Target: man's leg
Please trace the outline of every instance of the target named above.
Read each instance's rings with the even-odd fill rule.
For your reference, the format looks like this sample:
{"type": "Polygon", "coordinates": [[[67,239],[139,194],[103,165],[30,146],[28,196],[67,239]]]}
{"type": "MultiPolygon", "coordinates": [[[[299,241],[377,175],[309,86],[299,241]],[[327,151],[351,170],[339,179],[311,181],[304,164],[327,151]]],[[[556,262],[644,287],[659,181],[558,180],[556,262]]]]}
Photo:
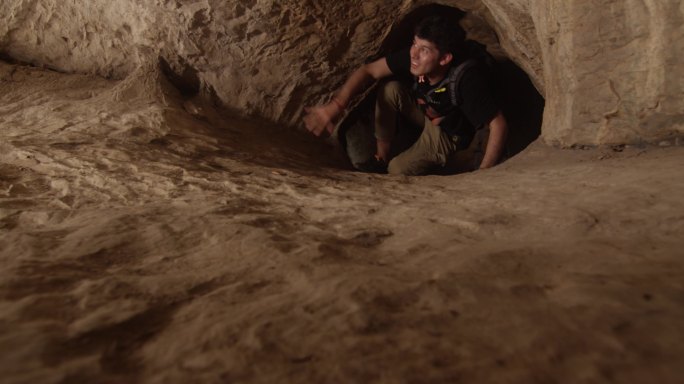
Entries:
{"type": "Polygon", "coordinates": [[[422,112],[416,105],[408,90],[399,81],[389,81],[379,85],[376,102],[375,117],[375,134],[377,142],[377,151],[376,156],[381,159],[386,163],[391,159],[391,154],[409,147],[413,142],[406,143],[401,141],[411,141],[412,135],[414,141],[423,126],[425,120],[422,112]],[[407,122],[399,128],[400,121],[407,122]],[[400,140],[396,140],[398,133],[401,134],[400,140]],[[416,130],[413,136],[410,130],[416,130]],[[401,128],[406,132],[398,132],[401,128]]]}
{"type": "Polygon", "coordinates": [[[390,161],[388,168],[388,173],[392,174],[415,175],[425,174],[433,168],[444,166],[448,157],[457,149],[458,136],[451,136],[443,132],[439,126],[434,125],[427,119],[425,119],[423,132],[415,143],[408,149],[400,154],[390,161]]]}

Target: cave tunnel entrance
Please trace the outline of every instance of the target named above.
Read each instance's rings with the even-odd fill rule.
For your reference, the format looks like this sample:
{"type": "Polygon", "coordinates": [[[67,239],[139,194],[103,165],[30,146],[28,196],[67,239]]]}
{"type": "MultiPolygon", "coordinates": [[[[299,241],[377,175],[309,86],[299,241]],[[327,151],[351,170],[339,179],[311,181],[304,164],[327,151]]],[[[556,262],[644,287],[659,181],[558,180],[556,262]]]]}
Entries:
{"type": "MultiPolygon", "coordinates": [[[[545,101],[530,80],[529,76],[508,57],[498,44],[498,39],[489,25],[473,25],[469,23],[464,26],[462,22],[467,13],[457,8],[438,4],[430,4],[415,9],[403,18],[386,37],[376,55],[367,59],[367,63],[397,50],[410,46],[415,26],[424,18],[434,15],[440,15],[449,19],[458,28],[464,28],[468,38],[476,41],[486,46],[488,51],[495,57],[500,104],[509,126],[509,133],[503,161],[518,154],[539,137],[541,130],[543,113],[545,101]],[[483,30],[490,31],[490,38],[483,38],[483,30]]],[[[371,91],[363,99],[340,126],[338,137],[350,160],[353,165],[364,162],[375,154],[375,139],[373,134],[375,93],[371,91]]],[[[464,160],[462,156],[457,162],[447,166],[443,173],[451,174],[471,170],[477,165],[472,162],[478,160],[470,158],[464,160]]]]}

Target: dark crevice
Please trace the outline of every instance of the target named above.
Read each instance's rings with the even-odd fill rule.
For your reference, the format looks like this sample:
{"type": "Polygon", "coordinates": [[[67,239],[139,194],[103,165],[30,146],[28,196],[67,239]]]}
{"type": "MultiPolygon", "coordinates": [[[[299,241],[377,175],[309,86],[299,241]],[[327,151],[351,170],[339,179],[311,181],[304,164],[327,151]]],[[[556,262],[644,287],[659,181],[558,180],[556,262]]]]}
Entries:
{"type": "Polygon", "coordinates": [[[159,62],[162,73],[166,76],[170,83],[180,91],[183,96],[190,97],[197,95],[200,90],[201,83],[198,75],[198,71],[187,63],[183,58],[178,57],[175,62],[170,63],[165,58],[160,57],[159,62]]]}
{"type": "Polygon", "coordinates": [[[540,136],[544,110],[545,100],[539,93],[523,70],[510,60],[498,62],[498,70],[503,81],[502,90],[502,109],[509,125],[509,136],[507,144],[508,157],[517,155],[540,136]]]}

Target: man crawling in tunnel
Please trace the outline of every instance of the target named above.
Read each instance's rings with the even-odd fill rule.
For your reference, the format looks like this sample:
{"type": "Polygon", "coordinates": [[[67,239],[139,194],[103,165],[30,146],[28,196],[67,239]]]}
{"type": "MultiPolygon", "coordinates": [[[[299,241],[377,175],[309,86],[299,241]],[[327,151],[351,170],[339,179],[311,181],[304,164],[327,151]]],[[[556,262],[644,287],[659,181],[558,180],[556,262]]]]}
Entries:
{"type": "Polygon", "coordinates": [[[465,31],[439,16],[431,16],[419,23],[415,30],[413,43],[409,48],[393,53],[362,66],[352,73],[327,104],[306,109],[304,120],[306,128],[315,135],[332,134],[335,124],[342,116],[353,97],[363,92],[372,81],[384,79],[378,86],[375,114],[376,154],[367,161],[357,165],[359,171],[411,175],[420,175],[432,172],[444,167],[451,156],[469,147],[479,129],[489,129],[485,150],[477,166],[481,169],[495,166],[502,156],[508,131],[506,120],[499,106],[492,69],[485,62],[486,52],[465,40],[465,31]]]}

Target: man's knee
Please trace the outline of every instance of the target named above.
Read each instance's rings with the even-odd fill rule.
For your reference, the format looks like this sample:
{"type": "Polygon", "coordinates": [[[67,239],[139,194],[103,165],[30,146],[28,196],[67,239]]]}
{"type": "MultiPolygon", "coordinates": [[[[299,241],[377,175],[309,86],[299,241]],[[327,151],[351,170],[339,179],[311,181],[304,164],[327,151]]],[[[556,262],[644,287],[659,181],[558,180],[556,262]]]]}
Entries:
{"type": "Polygon", "coordinates": [[[388,174],[395,175],[403,175],[405,170],[405,166],[399,162],[398,162],[396,158],[390,161],[388,165],[387,170],[388,174]]]}
{"type": "Polygon", "coordinates": [[[400,156],[396,157],[389,162],[387,170],[388,174],[395,175],[404,175],[411,176],[420,174],[420,173],[414,163],[406,160],[400,156]]]}
{"type": "Polygon", "coordinates": [[[421,153],[415,152],[416,147],[395,157],[389,162],[387,170],[388,174],[414,176],[427,174],[437,169],[445,167],[446,161],[446,156],[441,153],[435,153],[425,152],[421,153]]]}
{"type": "Polygon", "coordinates": [[[378,93],[377,97],[394,105],[398,103],[397,102],[401,96],[404,91],[403,86],[399,81],[394,80],[390,81],[384,82],[379,85],[378,93]]]}

